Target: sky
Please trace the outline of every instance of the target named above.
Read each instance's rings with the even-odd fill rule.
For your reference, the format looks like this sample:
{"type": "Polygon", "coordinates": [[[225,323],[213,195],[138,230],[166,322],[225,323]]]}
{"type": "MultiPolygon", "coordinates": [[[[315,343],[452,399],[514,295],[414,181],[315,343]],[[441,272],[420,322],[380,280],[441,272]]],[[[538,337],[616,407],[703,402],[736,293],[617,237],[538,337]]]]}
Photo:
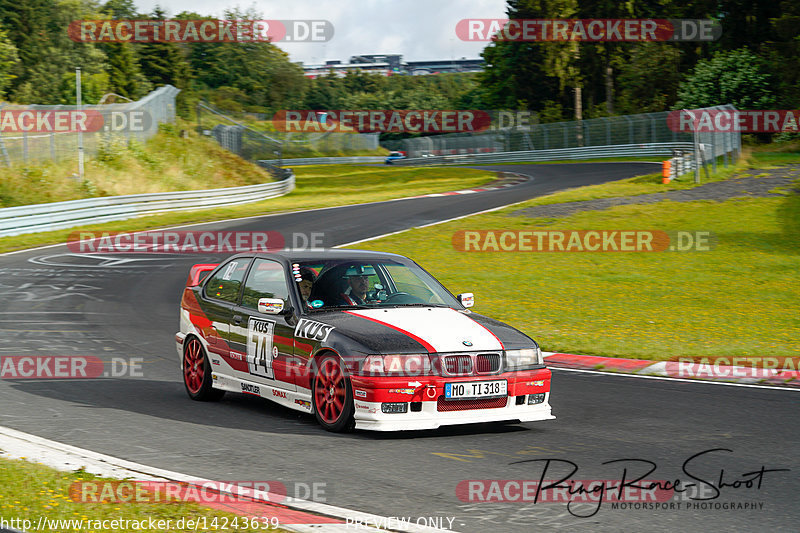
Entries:
{"type": "Polygon", "coordinates": [[[139,12],[150,13],[159,4],[170,16],[186,11],[222,18],[225,8],[254,8],[267,20],[275,19],[328,20],[334,25],[334,37],[326,43],[275,43],[289,54],[292,61],[301,61],[307,64],[319,64],[329,60],[340,60],[346,63],[352,55],[369,54],[402,54],[404,60],[458,59],[462,58],[477,59],[487,43],[462,41],[455,36],[455,23],[464,18],[505,18],[506,0],[261,0],[257,2],[245,0],[133,0],[139,12]]]}

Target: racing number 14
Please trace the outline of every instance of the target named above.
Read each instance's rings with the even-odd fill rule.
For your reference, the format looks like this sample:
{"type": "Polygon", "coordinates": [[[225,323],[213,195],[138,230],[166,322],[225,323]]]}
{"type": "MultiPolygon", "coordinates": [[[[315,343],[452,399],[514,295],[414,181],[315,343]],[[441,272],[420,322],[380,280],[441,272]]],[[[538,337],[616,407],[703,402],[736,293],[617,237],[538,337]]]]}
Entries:
{"type": "Polygon", "coordinates": [[[250,374],[261,376],[270,379],[274,379],[274,374],[272,366],[273,354],[273,338],[275,322],[250,317],[248,324],[247,359],[250,374]]]}

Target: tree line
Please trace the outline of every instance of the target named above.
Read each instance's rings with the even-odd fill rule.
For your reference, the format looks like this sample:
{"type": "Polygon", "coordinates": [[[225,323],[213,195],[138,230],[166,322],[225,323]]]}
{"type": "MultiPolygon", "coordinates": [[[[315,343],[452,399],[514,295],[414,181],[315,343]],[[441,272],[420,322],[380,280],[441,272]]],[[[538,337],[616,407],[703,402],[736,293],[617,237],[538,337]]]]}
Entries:
{"type": "MultiPolygon", "coordinates": [[[[715,19],[724,29],[720,38],[711,42],[490,42],[481,54],[486,62],[485,72],[420,76],[385,76],[355,71],[341,78],[331,73],[309,80],[279,47],[270,43],[214,43],[86,44],[72,41],[65,30],[73,20],[122,19],[201,19],[210,17],[187,11],[169,17],[160,7],[147,14],[138,13],[132,0],[0,0],[0,97],[16,103],[69,104],[75,101],[75,67],[83,67],[82,99],[92,104],[108,93],[135,100],[159,85],[170,84],[180,88],[178,114],[191,117],[194,102],[202,98],[227,111],[271,113],[281,109],[522,109],[536,111],[543,122],[731,103],[740,108],[797,108],[800,102],[800,3],[788,0],[694,0],[679,2],[664,0],[507,0],[508,19],[573,18],[670,18],[715,19]]],[[[263,19],[254,9],[237,9],[225,11],[226,19],[263,19]]]]}

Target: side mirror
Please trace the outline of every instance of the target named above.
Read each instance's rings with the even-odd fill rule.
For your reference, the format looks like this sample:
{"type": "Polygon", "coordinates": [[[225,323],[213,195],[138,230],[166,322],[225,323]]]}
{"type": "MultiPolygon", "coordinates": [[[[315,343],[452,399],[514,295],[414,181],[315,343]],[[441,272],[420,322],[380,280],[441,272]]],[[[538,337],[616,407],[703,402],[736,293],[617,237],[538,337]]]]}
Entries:
{"type": "Polygon", "coordinates": [[[473,293],[462,293],[457,296],[457,298],[462,305],[466,308],[472,307],[474,304],[474,297],[473,293]]]}
{"type": "Polygon", "coordinates": [[[260,313],[276,315],[281,314],[284,310],[284,302],[282,299],[270,298],[260,298],[258,301],[258,310],[260,313]]]}

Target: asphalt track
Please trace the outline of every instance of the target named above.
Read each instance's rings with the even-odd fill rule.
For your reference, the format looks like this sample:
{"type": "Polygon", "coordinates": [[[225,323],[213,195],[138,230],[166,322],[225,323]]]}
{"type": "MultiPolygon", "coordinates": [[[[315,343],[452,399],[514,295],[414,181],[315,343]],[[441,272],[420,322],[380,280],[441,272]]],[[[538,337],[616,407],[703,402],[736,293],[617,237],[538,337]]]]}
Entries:
{"type": "MultiPolygon", "coordinates": [[[[72,255],[62,246],[0,256],[0,355],[94,355],[109,361],[115,358],[142,358],[142,376],[80,380],[0,380],[0,425],[144,464],[216,480],[281,481],[291,489],[324,482],[317,499],[333,505],[395,517],[455,517],[453,528],[460,531],[530,531],[547,527],[580,531],[797,530],[800,512],[798,396],[795,392],[559,371],[554,370],[551,401],[556,420],[529,424],[461,426],[426,432],[336,435],[322,431],[311,416],[284,409],[261,399],[230,394],[218,404],[191,403],[183,390],[174,344],[179,296],[190,264],[220,259],[214,256],[115,256],[109,260],[72,255]],[[673,501],[673,508],[612,508],[612,502],[572,505],[559,502],[479,503],[459,500],[456,489],[463,480],[538,480],[547,466],[546,480],[563,477],[569,464],[544,459],[569,461],[579,468],[571,480],[619,480],[626,468],[628,481],[651,460],[657,469],[645,479],[693,481],[698,484],[673,501]],[[761,467],[791,471],[765,472],[757,479],[761,467]]],[[[486,167],[531,175],[533,179],[518,186],[475,194],[415,199],[203,225],[197,228],[325,233],[325,244],[330,246],[472,213],[563,189],[654,171],[646,162],[593,164],[486,167]]]]}

